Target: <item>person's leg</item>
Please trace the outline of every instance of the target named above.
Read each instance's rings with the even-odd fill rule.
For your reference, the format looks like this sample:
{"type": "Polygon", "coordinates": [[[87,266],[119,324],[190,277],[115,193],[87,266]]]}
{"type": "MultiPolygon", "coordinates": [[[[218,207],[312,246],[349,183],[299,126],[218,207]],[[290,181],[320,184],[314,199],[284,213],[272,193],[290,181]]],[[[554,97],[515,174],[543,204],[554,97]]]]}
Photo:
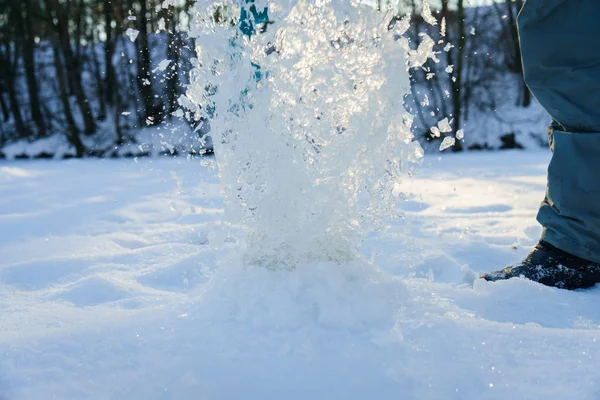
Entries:
{"type": "Polygon", "coordinates": [[[526,0],[518,18],[520,40],[525,79],[533,94],[553,119],[549,132],[553,156],[549,167],[547,192],[538,214],[538,220],[543,226],[542,241],[523,263],[482,277],[489,280],[505,279],[521,275],[548,285],[568,288],[589,287],[600,280],[600,237],[600,51],[600,3],[596,0],[526,0]]]}
{"type": "Polygon", "coordinates": [[[542,239],[571,254],[596,262],[600,262],[600,24],[600,3],[596,0],[527,0],[519,18],[519,29],[526,82],[535,96],[555,121],[550,128],[553,155],[548,172],[548,187],[547,194],[538,215],[538,220],[544,227],[542,239]]]}

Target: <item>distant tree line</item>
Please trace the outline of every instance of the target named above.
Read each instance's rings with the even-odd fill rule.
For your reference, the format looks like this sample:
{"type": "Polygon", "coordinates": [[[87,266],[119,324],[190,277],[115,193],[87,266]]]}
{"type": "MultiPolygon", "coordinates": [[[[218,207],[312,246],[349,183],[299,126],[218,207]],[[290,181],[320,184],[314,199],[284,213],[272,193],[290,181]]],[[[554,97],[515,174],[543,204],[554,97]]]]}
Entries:
{"type": "Polygon", "coordinates": [[[0,0],[0,143],[15,139],[38,139],[57,133],[65,133],[77,156],[83,156],[87,151],[82,138],[93,136],[101,129],[113,130],[116,145],[128,140],[127,128],[161,122],[175,110],[177,97],[183,91],[182,84],[186,73],[180,74],[180,55],[185,53],[187,44],[180,27],[180,18],[186,14],[193,1],[123,0],[0,0]],[[153,60],[167,59],[171,61],[160,85],[151,84],[153,60]],[[134,29],[138,34],[133,43],[126,34],[127,29],[134,29]],[[132,113],[133,121],[124,122],[122,115],[132,113]]]}
{"type": "MultiPolygon", "coordinates": [[[[0,145],[19,139],[34,141],[55,134],[65,135],[78,157],[91,153],[88,139],[99,133],[113,135],[116,146],[134,139],[130,132],[134,129],[169,119],[177,108],[177,99],[184,90],[194,48],[185,34],[185,25],[192,0],[0,0],[0,145]],[[170,61],[168,68],[156,68],[164,58],[170,61]]],[[[423,3],[416,0],[402,0],[394,12],[412,14],[411,46],[416,48],[423,38],[418,34],[425,31],[438,43],[449,43],[450,47],[440,51],[437,63],[430,60],[421,68],[414,71],[412,92],[407,104],[417,116],[419,133],[434,141],[440,138],[431,135],[429,129],[440,116],[448,116],[455,133],[467,122],[473,109],[492,109],[510,93],[517,106],[527,107],[532,99],[523,82],[516,26],[516,16],[523,0],[508,0],[483,7],[466,8],[464,0],[444,0],[431,12],[436,24],[423,17],[423,3]]],[[[390,3],[379,0],[377,8],[391,7],[390,3]]],[[[462,150],[458,140],[453,149],[462,150]]]]}
{"type": "MultiPolygon", "coordinates": [[[[532,100],[531,95],[523,80],[516,17],[523,4],[523,0],[492,1],[488,6],[466,7],[466,0],[441,0],[439,8],[431,10],[431,18],[424,18],[422,1],[403,0],[400,9],[413,15],[412,27],[409,32],[412,47],[416,49],[423,39],[418,33],[425,32],[436,42],[438,51],[438,62],[430,60],[421,68],[413,71],[412,76],[411,98],[407,102],[417,117],[418,128],[417,133],[425,136],[425,140],[438,141],[429,130],[440,118],[447,117],[451,123],[452,131],[457,132],[467,124],[475,112],[489,114],[492,119],[497,108],[511,101],[516,109],[530,107],[532,100]]],[[[464,148],[458,139],[452,149],[459,152],[464,148]]],[[[472,148],[479,148],[487,144],[476,143],[472,148]]],[[[507,143],[508,148],[516,143],[507,143]]]]}

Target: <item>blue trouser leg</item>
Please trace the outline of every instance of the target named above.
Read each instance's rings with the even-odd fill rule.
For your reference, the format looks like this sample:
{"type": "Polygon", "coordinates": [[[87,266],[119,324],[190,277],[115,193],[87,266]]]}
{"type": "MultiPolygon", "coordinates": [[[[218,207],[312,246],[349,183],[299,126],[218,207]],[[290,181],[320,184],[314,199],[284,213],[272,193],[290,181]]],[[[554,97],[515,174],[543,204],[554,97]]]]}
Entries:
{"type": "Polygon", "coordinates": [[[251,37],[255,32],[256,27],[254,26],[257,24],[261,24],[269,22],[268,15],[268,10],[269,9],[265,8],[261,11],[257,10],[255,3],[255,0],[242,0],[242,4],[239,23],[241,32],[246,36],[251,37]]]}
{"type": "MultiPolygon", "coordinates": [[[[263,24],[269,22],[268,9],[266,6],[262,11],[258,11],[255,4],[255,0],[242,0],[242,5],[240,13],[239,27],[241,32],[249,38],[255,33],[256,28],[256,24],[263,24]]],[[[262,78],[262,73],[259,65],[252,63],[256,70],[255,75],[256,82],[259,82],[262,78]]]]}
{"type": "Polygon", "coordinates": [[[537,217],[543,228],[542,239],[568,253],[596,262],[600,262],[600,0],[526,0],[518,19],[519,31],[525,79],[533,94],[554,120],[549,128],[551,149],[554,153],[548,170],[548,182],[546,196],[541,206],[537,217]]]}

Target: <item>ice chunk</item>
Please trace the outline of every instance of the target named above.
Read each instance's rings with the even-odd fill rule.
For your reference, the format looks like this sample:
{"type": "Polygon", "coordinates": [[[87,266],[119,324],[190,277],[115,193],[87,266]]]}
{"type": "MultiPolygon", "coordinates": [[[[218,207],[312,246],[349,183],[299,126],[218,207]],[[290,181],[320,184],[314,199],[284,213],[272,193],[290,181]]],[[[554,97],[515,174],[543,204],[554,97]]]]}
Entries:
{"type": "Polygon", "coordinates": [[[160,31],[164,31],[165,29],[165,22],[164,18],[160,18],[158,22],[158,30],[160,31]]]}
{"type": "Polygon", "coordinates": [[[464,138],[464,131],[463,129],[459,129],[456,133],[456,138],[460,140],[464,138]]]}
{"type": "Polygon", "coordinates": [[[445,137],[440,145],[440,146],[439,150],[442,151],[446,150],[448,148],[454,146],[454,145],[456,141],[454,137],[448,136],[446,137],[445,137]]]}
{"type": "Polygon", "coordinates": [[[423,1],[423,7],[422,12],[421,14],[424,20],[424,21],[433,26],[437,25],[437,21],[433,15],[432,14],[431,9],[427,1],[423,1]]]}
{"type": "Polygon", "coordinates": [[[439,129],[435,126],[430,128],[430,131],[433,137],[440,137],[441,135],[441,133],[439,129]]]}
{"type": "Polygon", "coordinates": [[[451,132],[452,130],[452,129],[448,120],[448,118],[444,118],[444,119],[438,122],[438,127],[440,132],[445,133],[451,132]]]}
{"type": "Polygon", "coordinates": [[[423,66],[427,61],[430,58],[436,62],[440,61],[435,58],[436,54],[434,50],[435,42],[428,35],[424,33],[420,33],[419,36],[423,39],[419,45],[416,50],[410,50],[408,55],[409,63],[410,67],[417,68],[423,66]]]}
{"type": "Polygon", "coordinates": [[[453,71],[453,65],[450,65],[445,68],[445,72],[450,73],[454,72],[453,71]]]}
{"type": "Polygon", "coordinates": [[[134,42],[137,38],[139,34],[139,31],[135,29],[131,28],[128,28],[125,33],[129,38],[132,41],[130,42],[134,42]]]}
{"type": "Polygon", "coordinates": [[[395,29],[395,33],[398,35],[403,35],[407,32],[410,27],[410,15],[407,15],[398,21],[397,21],[394,27],[395,29]]]}
{"type": "Polygon", "coordinates": [[[171,61],[172,60],[165,59],[160,62],[157,68],[156,68],[151,72],[155,73],[157,71],[163,71],[170,65],[171,61]]]}

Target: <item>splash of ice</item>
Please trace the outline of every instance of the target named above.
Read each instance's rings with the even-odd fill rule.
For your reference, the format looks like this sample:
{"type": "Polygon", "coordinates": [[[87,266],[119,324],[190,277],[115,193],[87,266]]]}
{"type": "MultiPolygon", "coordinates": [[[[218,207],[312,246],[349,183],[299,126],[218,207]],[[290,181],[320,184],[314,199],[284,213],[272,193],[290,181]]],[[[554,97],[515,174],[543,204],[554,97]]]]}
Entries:
{"type": "MultiPolygon", "coordinates": [[[[422,157],[422,150],[411,134],[412,117],[404,112],[403,99],[409,88],[406,49],[389,23],[392,17],[366,6],[339,0],[301,1],[279,0],[268,1],[270,22],[259,29],[265,32],[247,38],[237,27],[240,11],[238,1],[226,0],[220,3],[197,4],[193,13],[191,35],[195,37],[197,58],[187,96],[179,101],[197,118],[210,120],[220,179],[226,200],[226,214],[231,221],[242,224],[248,229],[246,263],[277,267],[291,267],[313,261],[347,262],[356,258],[359,242],[367,233],[381,228],[395,213],[394,187],[407,172],[411,163],[422,157]]],[[[434,54],[430,48],[410,53],[413,65],[434,54]]],[[[396,24],[397,29],[406,31],[406,22],[396,24]]]]}

